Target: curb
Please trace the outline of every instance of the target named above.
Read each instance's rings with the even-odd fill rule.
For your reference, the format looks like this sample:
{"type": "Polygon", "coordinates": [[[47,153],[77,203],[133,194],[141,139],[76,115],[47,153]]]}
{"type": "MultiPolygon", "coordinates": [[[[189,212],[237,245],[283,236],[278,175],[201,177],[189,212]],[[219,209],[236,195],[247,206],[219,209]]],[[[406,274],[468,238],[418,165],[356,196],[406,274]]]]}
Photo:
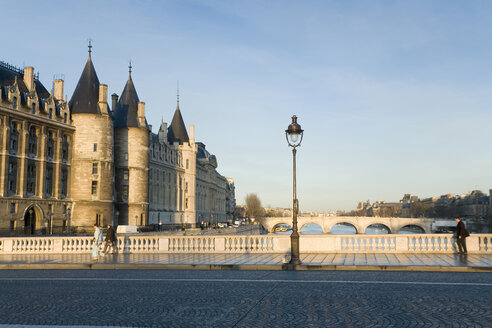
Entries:
{"type": "Polygon", "coordinates": [[[318,265],[300,265],[296,266],[286,265],[261,265],[249,264],[237,265],[215,264],[118,264],[84,263],[78,264],[0,264],[0,270],[229,270],[246,271],[250,270],[281,271],[279,270],[290,271],[415,271],[438,272],[492,272],[492,267],[474,267],[464,266],[458,267],[436,266],[382,266],[372,265],[368,266],[340,265],[328,265],[324,266],[318,265]]]}

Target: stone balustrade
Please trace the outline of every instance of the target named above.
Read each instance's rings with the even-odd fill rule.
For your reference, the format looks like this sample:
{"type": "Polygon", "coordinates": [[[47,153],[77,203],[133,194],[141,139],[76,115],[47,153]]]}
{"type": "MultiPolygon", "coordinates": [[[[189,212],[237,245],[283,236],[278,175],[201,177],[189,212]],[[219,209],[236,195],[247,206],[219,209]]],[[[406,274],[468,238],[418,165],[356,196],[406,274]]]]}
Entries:
{"type": "MultiPolygon", "coordinates": [[[[252,253],[290,253],[290,236],[272,234],[262,235],[170,236],[142,235],[119,235],[117,242],[118,253],[252,253]]],[[[304,254],[309,253],[450,253],[455,251],[453,234],[395,234],[363,235],[356,234],[352,235],[300,235],[300,252],[304,254]]],[[[93,238],[86,236],[65,236],[61,237],[45,236],[24,236],[20,237],[0,237],[0,254],[32,254],[55,253],[65,254],[70,253],[90,253],[93,246],[93,238]]],[[[466,239],[469,253],[484,254],[492,254],[492,234],[473,234],[466,239]]]]}

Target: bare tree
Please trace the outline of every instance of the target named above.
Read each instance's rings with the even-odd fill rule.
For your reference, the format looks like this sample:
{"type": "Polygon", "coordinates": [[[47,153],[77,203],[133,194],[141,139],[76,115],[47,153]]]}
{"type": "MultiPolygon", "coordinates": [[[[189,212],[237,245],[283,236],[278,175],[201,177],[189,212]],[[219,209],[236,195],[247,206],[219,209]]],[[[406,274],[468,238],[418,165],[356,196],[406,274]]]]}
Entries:
{"type": "Polygon", "coordinates": [[[252,218],[258,218],[264,216],[264,212],[265,212],[261,204],[261,202],[259,198],[256,194],[252,193],[253,194],[247,194],[245,199],[246,205],[246,211],[249,217],[252,218]]]}

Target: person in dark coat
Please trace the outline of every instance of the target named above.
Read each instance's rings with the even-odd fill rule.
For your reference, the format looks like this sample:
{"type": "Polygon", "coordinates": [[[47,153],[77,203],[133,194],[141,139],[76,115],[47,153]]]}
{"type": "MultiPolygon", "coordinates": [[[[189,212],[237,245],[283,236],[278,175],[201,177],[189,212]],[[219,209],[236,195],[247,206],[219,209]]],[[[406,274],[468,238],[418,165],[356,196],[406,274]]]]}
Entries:
{"type": "Polygon", "coordinates": [[[114,230],[111,225],[108,225],[107,228],[108,228],[106,233],[104,249],[103,250],[103,254],[105,254],[107,250],[108,246],[111,246],[111,254],[114,254],[115,252],[115,247],[116,235],[114,230]]]}
{"type": "Polygon", "coordinates": [[[466,237],[470,236],[469,235],[468,231],[466,229],[464,224],[458,216],[455,220],[457,223],[456,239],[456,243],[458,248],[458,252],[461,254],[466,254],[467,252],[466,241],[466,237]]]}

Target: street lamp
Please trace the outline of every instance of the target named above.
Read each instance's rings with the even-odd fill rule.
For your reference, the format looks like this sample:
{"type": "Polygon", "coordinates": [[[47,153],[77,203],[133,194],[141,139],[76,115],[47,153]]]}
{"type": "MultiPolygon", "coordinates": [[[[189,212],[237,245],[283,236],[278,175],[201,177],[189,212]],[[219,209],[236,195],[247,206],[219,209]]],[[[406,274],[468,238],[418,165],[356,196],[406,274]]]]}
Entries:
{"type": "Polygon", "coordinates": [[[294,114],[292,117],[292,122],[285,131],[288,144],[292,148],[293,156],[293,222],[291,238],[291,260],[290,264],[296,265],[301,264],[300,258],[299,247],[299,236],[297,224],[298,204],[296,193],[296,148],[300,146],[303,138],[303,131],[300,126],[297,122],[297,118],[294,114]]]}

